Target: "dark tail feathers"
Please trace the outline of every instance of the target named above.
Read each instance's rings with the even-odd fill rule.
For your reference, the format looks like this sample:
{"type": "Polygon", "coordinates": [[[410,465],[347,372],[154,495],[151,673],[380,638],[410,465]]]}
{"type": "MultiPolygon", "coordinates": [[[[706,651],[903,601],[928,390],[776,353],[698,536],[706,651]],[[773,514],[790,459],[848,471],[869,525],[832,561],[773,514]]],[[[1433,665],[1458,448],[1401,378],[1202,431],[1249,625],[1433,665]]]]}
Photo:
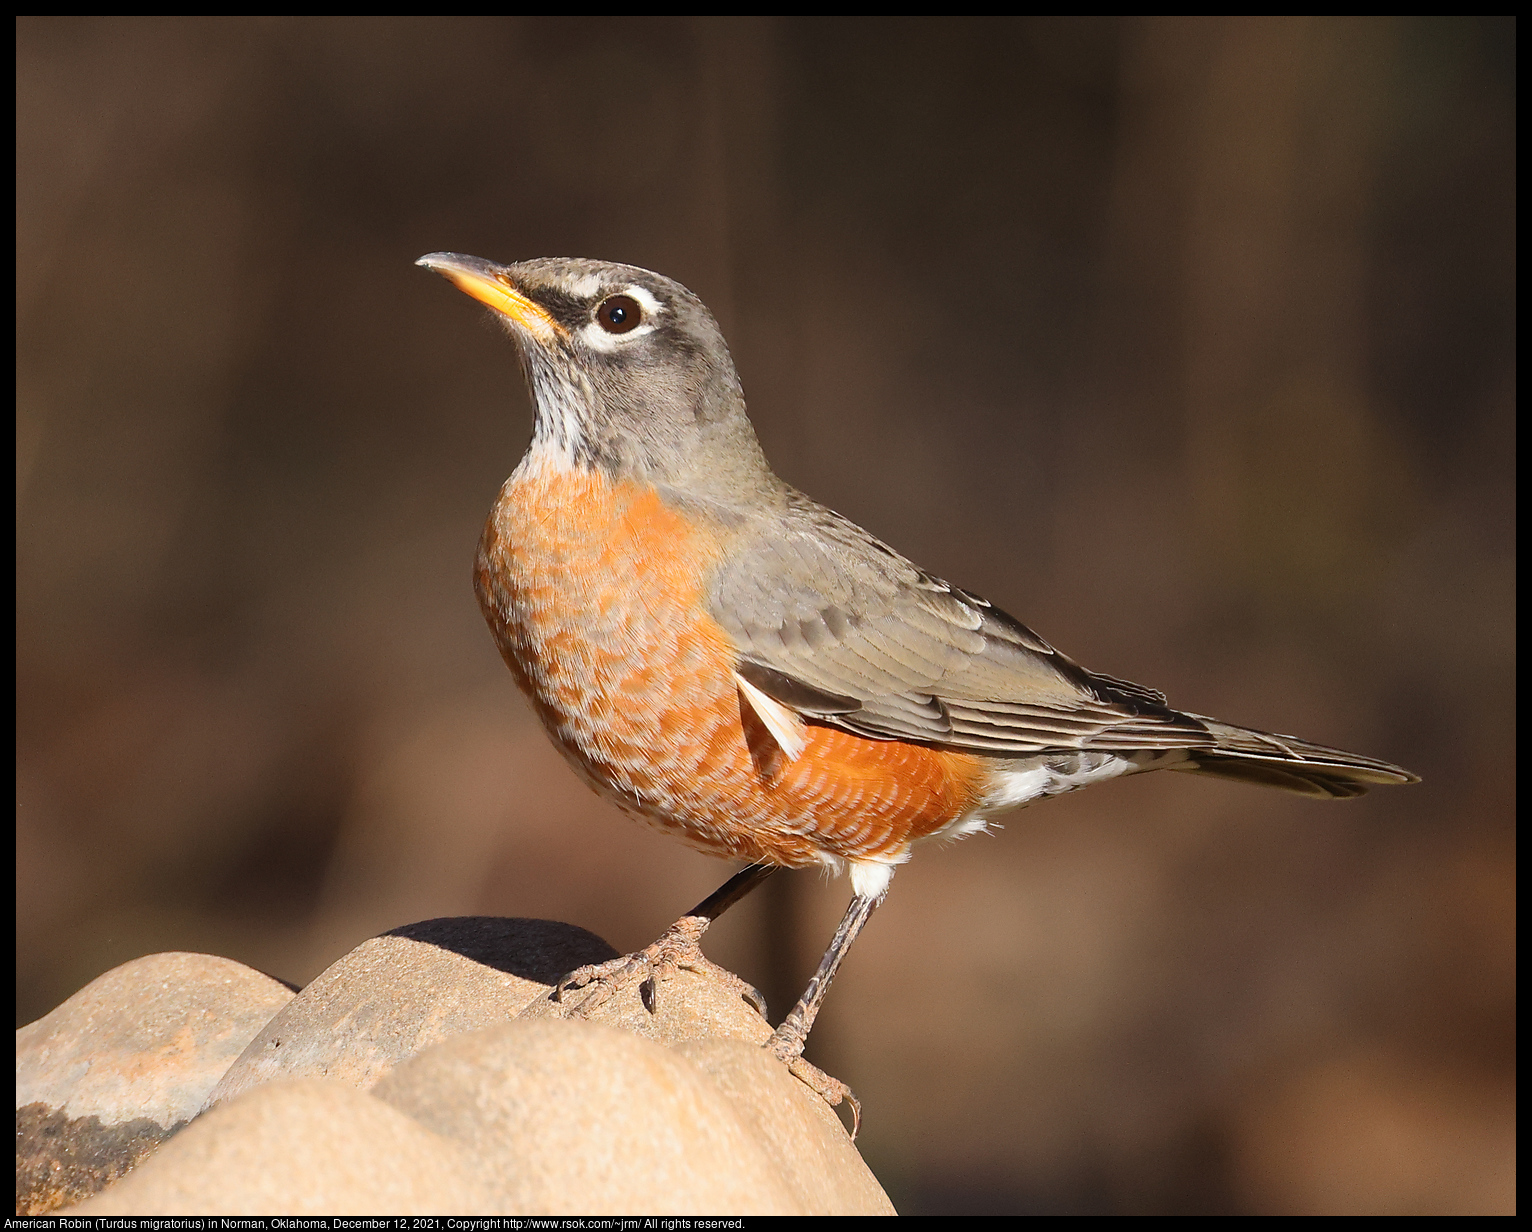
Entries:
{"type": "Polygon", "coordinates": [[[1206,727],[1218,742],[1214,749],[1190,749],[1188,759],[1169,768],[1276,787],[1318,798],[1350,798],[1364,794],[1370,786],[1418,783],[1419,777],[1396,765],[1288,736],[1239,727],[1199,715],[1191,715],[1206,727]]]}

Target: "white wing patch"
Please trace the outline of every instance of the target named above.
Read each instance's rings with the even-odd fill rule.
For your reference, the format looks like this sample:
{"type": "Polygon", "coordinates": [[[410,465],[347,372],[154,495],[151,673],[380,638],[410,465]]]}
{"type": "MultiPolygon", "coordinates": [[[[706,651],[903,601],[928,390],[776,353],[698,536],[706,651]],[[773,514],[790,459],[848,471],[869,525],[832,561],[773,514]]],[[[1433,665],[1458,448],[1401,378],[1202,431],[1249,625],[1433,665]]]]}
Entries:
{"type": "Polygon", "coordinates": [[[795,761],[807,746],[807,740],[802,731],[802,721],[796,713],[769,696],[736,673],[735,679],[741,695],[770,734],[788,761],[795,761]]]}

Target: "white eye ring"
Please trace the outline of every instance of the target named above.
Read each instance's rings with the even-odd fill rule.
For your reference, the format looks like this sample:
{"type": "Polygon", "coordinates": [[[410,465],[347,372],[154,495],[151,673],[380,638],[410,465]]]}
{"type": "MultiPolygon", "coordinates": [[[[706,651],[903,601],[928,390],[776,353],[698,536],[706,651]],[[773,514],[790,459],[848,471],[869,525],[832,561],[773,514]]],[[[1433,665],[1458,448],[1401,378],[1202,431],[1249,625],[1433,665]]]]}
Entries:
{"type": "Polygon", "coordinates": [[[656,318],[665,311],[663,305],[644,287],[631,285],[603,296],[601,305],[619,297],[625,297],[634,301],[641,313],[639,324],[621,333],[612,332],[598,320],[594,319],[578,330],[580,338],[592,350],[611,353],[656,330],[656,318]]]}

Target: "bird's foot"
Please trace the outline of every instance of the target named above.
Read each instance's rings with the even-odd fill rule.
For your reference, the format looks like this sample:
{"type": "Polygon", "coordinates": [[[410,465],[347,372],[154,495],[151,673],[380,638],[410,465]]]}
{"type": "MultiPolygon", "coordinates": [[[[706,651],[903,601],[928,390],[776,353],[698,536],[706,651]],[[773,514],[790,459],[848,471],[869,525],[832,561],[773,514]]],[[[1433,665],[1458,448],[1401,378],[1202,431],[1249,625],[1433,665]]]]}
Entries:
{"type": "Polygon", "coordinates": [[[860,1102],[845,1083],[829,1075],[805,1060],[801,1054],[801,1044],[796,1045],[783,1038],[780,1029],[762,1046],[784,1063],[790,1072],[817,1094],[832,1108],[838,1108],[844,1101],[851,1111],[850,1137],[854,1141],[859,1131],[860,1123],[860,1102]]]}
{"type": "Polygon", "coordinates": [[[587,1018],[614,994],[639,981],[639,996],[648,1012],[655,1012],[659,986],[677,970],[687,970],[713,978],[736,992],[766,1018],[766,1004],[760,992],[735,974],[711,962],[700,950],[700,939],[712,921],[702,916],[683,916],[654,942],[640,951],[601,963],[582,967],[564,976],[555,987],[549,999],[562,1004],[570,993],[589,988],[585,996],[566,1011],[568,1017],[587,1018]]]}

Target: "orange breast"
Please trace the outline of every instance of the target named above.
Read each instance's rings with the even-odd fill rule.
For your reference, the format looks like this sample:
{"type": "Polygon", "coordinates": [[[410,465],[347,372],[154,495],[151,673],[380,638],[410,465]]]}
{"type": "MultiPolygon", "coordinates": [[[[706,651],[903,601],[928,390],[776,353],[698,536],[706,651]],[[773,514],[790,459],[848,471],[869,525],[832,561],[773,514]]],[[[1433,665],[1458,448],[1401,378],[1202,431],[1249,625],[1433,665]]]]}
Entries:
{"type": "Polygon", "coordinates": [[[725,548],[718,535],[689,521],[645,485],[612,481],[597,473],[524,466],[503,487],[481,539],[475,581],[482,609],[506,661],[561,751],[591,784],[626,810],[713,854],[744,860],[806,866],[831,857],[897,859],[912,841],[930,834],[975,807],[986,770],[980,758],[888,741],[873,741],[818,724],[806,727],[807,748],[792,762],[764,754],[759,733],[734,679],[735,652],[727,636],[703,608],[703,582],[725,548]]]}

